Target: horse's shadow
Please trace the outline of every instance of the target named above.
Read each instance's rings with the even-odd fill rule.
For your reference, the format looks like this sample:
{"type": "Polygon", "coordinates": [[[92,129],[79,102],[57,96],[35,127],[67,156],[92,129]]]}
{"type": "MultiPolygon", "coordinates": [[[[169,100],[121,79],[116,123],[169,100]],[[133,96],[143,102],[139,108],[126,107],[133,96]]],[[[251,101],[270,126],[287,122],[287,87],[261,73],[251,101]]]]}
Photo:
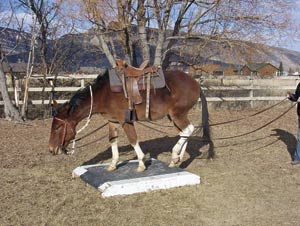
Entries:
{"type": "MultiPolygon", "coordinates": [[[[164,137],[145,141],[140,143],[141,148],[145,155],[149,154],[151,158],[157,159],[159,155],[165,153],[169,153],[170,159],[171,161],[171,153],[173,147],[179,139],[179,136],[171,137],[166,136],[164,137]]],[[[188,142],[186,151],[190,157],[183,162],[178,166],[181,168],[185,168],[189,166],[193,161],[195,159],[203,154],[200,150],[202,147],[208,144],[207,142],[203,141],[198,137],[192,137],[188,142]]],[[[83,163],[82,165],[90,165],[99,163],[100,161],[104,161],[112,158],[111,148],[107,148],[106,150],[98,154],[91,159],[83,163]]],[[[122,155],[130,152],[134,152],[134,149],[129,145],[119,147],[119,153],[122,155]]]]}
{"type": "Polygon", "coordinates": [[[275,129],[271,130],[275,132],[276,133],[271,135],[273,136],[277,136],[286,146],[292,160],[294,160],[295,150],[296,150],[297,140],[294,135],[284,130],[280,129],[275,129]]]}

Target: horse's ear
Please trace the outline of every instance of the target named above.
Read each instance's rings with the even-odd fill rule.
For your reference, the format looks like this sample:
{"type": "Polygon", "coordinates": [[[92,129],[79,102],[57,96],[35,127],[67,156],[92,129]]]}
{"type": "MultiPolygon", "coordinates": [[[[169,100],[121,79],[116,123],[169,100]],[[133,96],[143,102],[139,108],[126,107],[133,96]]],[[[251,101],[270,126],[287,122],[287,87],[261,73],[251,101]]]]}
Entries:
{"type": "Polygon", "coordinates": [[[116,61],[116,66],[118,66],[119,68],[121,61],[120,59],[116,59],[115,63],[116,61]]]}
{"type": "Polygon", "coordinates": [[[119,59],[117,59],[116,62],[117,67],[122,68],[127,68],[128,64],[127,65],[126,61],[119,59]]]}
{"type": "Polygon", "coordinates": [[[58,104],[54,99],[52,104],[53,105],[51,105],[53,110],[56,110],[58,108],[58,104]]]}

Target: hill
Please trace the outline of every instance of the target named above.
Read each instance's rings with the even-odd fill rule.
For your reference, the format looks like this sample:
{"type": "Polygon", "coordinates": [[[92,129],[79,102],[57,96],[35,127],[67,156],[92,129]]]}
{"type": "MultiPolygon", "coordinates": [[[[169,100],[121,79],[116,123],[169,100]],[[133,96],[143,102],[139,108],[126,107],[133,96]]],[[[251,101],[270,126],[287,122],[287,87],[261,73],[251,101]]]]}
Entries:
{"type": "MultiPolygon", "coordinates": [[[[207,41],[203,38],[189,39],[187,44],[182,51],[183,53],[173,56],[172,60],[184,62],[191,64],[201,64],[210,61],[218,62],[220,64],[229,64],[242,65],[251,62],[268,62],[278,67],[281,61],[285,70],[291,69],[298,70],[300,66],[300,52],[250,42],[234,41],[207,41]]],[[[49,51],[49,56],[54,50],[54,42],[59,48],[60,54],[65,56],[65,62],[60,69],[62,71],[74,72],[79,70],[83,67],[109,68],[110,66],[105,56],[102,52],[96,34],[92,29],[84,33],[74,34],[68,34],[61,37],[57,40],[51,40],[48,47],[49,51]]],[[[21,33],[16,30],[0,28],[0,43],[3,50],[7,53],[14,49],[9,56],[10,63],[22,62],[26,62],[28,54],[30,41],[30,34],[26,33],[21,33]],[[18,40],[19,45],[14,48],[18,40]]],[[[157,36],[154,31],[154,39],[151,44],[153,49],[155,45],[155,39],[157,36]]],[[[117,49],[121,49],[117,42],[116,41],[117,49]]],[[[120,50],[118,55],[122,57],[120,50]]],[[[181,44],[179,40],[178,47],[181,44]]],[[[138,51],[137,56],[140,55],[138,51]]]]}

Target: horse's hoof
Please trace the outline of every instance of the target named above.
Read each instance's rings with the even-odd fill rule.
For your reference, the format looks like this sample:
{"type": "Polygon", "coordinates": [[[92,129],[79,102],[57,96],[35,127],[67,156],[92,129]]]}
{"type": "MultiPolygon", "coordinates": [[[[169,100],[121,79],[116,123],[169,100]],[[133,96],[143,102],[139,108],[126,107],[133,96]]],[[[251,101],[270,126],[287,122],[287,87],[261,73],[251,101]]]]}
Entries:
{"type": "Polygon", "coordinates": [[[117,169],[117,167],[116,166],[112,166],[110,165],[106,170],[109,172],[111,172],[117,169]]]}
{"type": "Polygon", "coordinates": [[[169,165],[170,169],[171,168],[177,167],[175,166],[180,162],[180,158],[174,158],[176,159],[172,159],[169,165]]]}
{"type": "Polygon", "coordinates": [[[141,172],[145,171],[146,167],[144,166],[138,166],[137,171],[137,172],[141,172]]]}

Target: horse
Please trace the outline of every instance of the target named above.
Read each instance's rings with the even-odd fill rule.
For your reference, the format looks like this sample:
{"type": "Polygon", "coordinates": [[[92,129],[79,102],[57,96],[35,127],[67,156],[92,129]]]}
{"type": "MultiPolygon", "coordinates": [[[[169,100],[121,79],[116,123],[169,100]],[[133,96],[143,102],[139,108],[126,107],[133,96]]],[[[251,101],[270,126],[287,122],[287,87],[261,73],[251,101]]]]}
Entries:
{"type": "MultiPolygon", "coordinates": [[[[124,112],[128,109],[128,102],[123,92],[112,92],[109,81],[109,73],[107,70],[103,75],[99,75],[92,84],[76,92],[72,98],[67,102],[60,106],[55,102],[52,104],[53,114],[49,143],[49,151],[54,155],[62,153],[70,143],[76,137],[76,127],[80,121],[92,114],[101,114],[108,122],[109,132],[109,141],[111,145],[112,159],[106,171],[112,171],[117,169],[117,164],[119,160],[118,143],[118,126],[122,127],[127,137],[129,142],[136,152],[138,163],[137,171],[141,172],[146,169],[144,161],[144,154],[139,144],[138,137],[135,128],[134,122],[130,122],[126,121],[124,112]]],[[[150,91],[150,112],[151,120],[157,120],[167,116],[178,130],[180,138],[172,149],[172,155],[169,167],[174,167],[182,160],[187,144],[188,138],[192,135],[195,130],[194,125],[188,120],[188,113],[199,100],[201,100],[203,137],[209,143],[208,158],[214,158],[214,153],[213,144],[210,133],[208,108],[206,98],[197,81],[187,74],[181,71],[165,71],[164,74],[166,83],[166,87],[150,91]]],[[[143,102],[135,107],[137,121],[143,121],[148,120],[145,115],[146,107],[145,105],[146,91],[141,91],[143,102]]]]}

